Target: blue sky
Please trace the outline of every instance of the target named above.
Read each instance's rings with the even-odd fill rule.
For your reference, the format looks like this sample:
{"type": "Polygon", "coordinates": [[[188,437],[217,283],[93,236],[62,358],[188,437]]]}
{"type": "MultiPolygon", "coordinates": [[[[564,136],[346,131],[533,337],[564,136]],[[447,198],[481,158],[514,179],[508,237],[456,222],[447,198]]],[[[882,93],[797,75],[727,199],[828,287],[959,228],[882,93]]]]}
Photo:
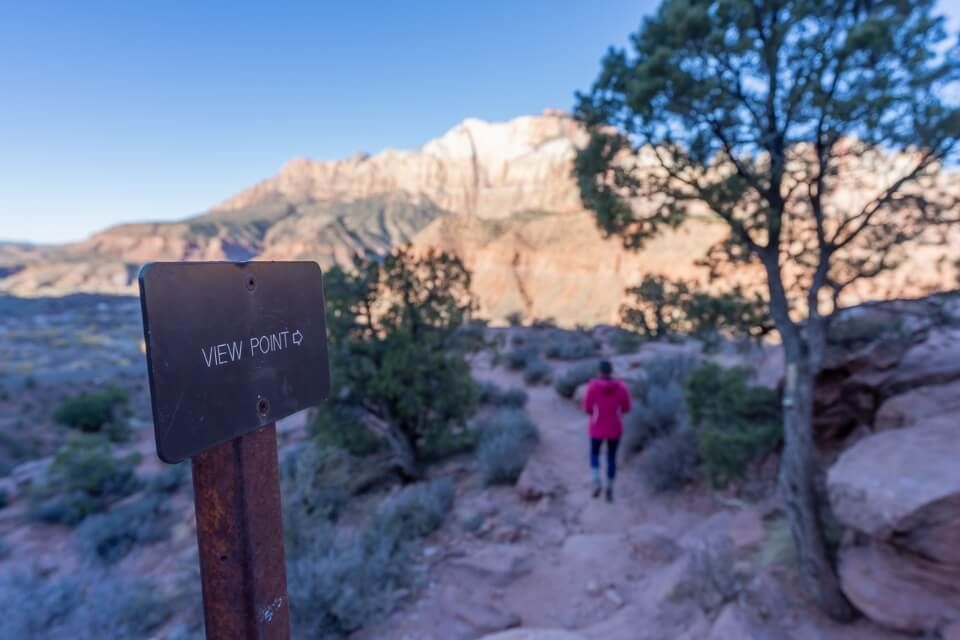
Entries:
{"type": "Polygon", "coordinates": [[[181,218],[200,211],[273,173],[291,156],[334,159],[359,151],[417,147],[469,116],[498,120],[555,107],[570,109],[574,90],[587,88],[598,70],[600,58],[609,44],[622,44],[656,2],[600,1],[366,2],[306,2],[301,4],[222,2],[188,3],[51,3],[34,1],[0,3],[0,238],[52,242],[78,239],[115,222],[181,218]]]}
{"type": "MultiPolygon", "coordinates": [[[[609,44],[623,45],[656,0],[485,0],[481,2],[342,2],[267,3],[221,2],[59,2],[9,0],[0,4],[0,238],[48,242],[76,240],[116,222],[181,218],[198,212],[273,173],[293,155],[332,160],[359,151],[417,147],[467,117],[502,120],[552,107],[570,109],[575,89],[587,89],[609,44]]],[[[960,0],[944,0],[940,8],[954,17],[952,29],[960,28],[960,0]]]]}

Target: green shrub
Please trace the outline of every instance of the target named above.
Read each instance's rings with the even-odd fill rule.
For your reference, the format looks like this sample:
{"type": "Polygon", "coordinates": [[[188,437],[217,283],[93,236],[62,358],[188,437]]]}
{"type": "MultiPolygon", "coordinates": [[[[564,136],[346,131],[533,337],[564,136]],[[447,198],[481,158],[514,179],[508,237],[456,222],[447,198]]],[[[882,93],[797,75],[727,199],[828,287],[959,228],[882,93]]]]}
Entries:
{"type": "Polygon", "coordinates": [[[573,398],[577,388],[587,382],[597,374],[598,368],[597,362],[590,362],[576,365],[568,369],[555,380],[554,387],[558,394],[566,398],[573,398]]]}
{"type": "Polygon", "coordinates": [[[73,525],[81,521],[89,515],[103,511],[115,500],[130,494],[140,488],[140,481],[134,473],[140,458],[138,454],[130,454],[122,458],[115,457],[109,442],[101,436],[78,436],[72,438],[56,452],[44,482],[36,486],[31,492],[31,516],[41,521],[73,525]]]}
{"type": "Polygon", "coordinates": [[[774,327],[764,298],[758,293],[748,293],[738,285],[723,293],[713,294],[701,290],[695,281],[671,280],[665,276],[648,274],[638,286],[628,288],[625,292],[630,300],[620,308],[621,321],[624,326],[652,339],[672,338],[684,335],[692,335],[713,343],[719,336],[759,338],[773,331],[774,327]]]}
{"type": "Polygon", "coordinates": [[[128,403],[128,395],[119,388],[110,387],[102,390],[90,392],[84,392],[66,399],[55,409],[53,416],[57,422],[66,426],[90,433],[100,432],[106,428],[115,431],[118,437],[124,429],[111,424],[118,422],[118,411],[128,403]]]}
{"type": "Polygon", "coordinates": [[[539,435],[536,427],[524,411],[513,409],[502,409],[480,426],[480,440],[477,451],[477,456],[482,479],[486,485],[499,484],[512,484],[518,479],[523,470],[539,439],[539,435]]]}
{"type": "Polygon", "coordinates": [[[412,572],[413,550],[415,543],[441,525],[452,504],[453,486],[448,480],[406,487],[382,503],[366,528],[356,536],[340,536],[328,525],[313,531],[308,545],[291,554],[287,572],[293,620],[298,637],[324,637],[349,634],[391,612],[407,597],[416,577],[412,572]]]}
{"type": "Polygon", "coordinates": [[[544,360],[539,355],[528,360],[524,366],[523,375],[525,383],[533,385],[549,383],[552,377],[552,367],[544,360]]]}
{"type": "Polygon", "coordinates": [[[782,438],[781,404],[777,392],[763,387],[750,385],[751,370],[740,367],[725,369],[713,363],[708,363],[694,371],[687,380],[686,398],[692,422],[698,432],[701,452],[707,477],[714,486],[724,486],[731,480],[743,477],[751,461],[773,449],[782,438]]]}
{"type": "Polygon", "coordinates": [[[427,462],[436,462],[457,455],[467,453],[475,449],[477,442],[477,437],[475,431],[465,425],[464,427],[439,429],[434,433],[429,432],[421,449],[421,458],[427,462]]]}
{"type": "Polygon", "coordinates": [[[355,456],[361,457],[375,453],[383,448],[383,443],[380,438],[363,425],[359,417],[360,412],[359,408],[340,405],[322,405],[311,413],[309,429],[316,445],[320,447],[334,447],[342,449],[355,456]]]}
{"type": "Polygon", "coordinates": [[[149,494],[137,502],[113,508],[110,512],[91,516],[85,519],[77,529],[77,542],[81,550],[107,564],[111,564],[121,559],[138,544],[149,544],[169,538],[172,526],[172,513],[164,496],[149,494]]]}
{"type": "Polygon", "coordinates": [[[501,407],[512,407],[521,408],[526,405],[528,398],[528,394],[524,389],[516,388],[503,389],[494,383],[490,382],[486,382],[478,384],[479,394],[479,400],[482,404],[486,404],[501,407]]]}
{"type": "MultiPolygon", "coordinates": [[[[476,408],[476,391],[466,356],[473,346],[461,339],[463,326],[469,322],[476,303],[470,291],[471,275],[458,257],[437,251],[417,252],[408,247],[399,247],[379,259],[356,258],[351,272],[334,266],[324,274],[332,377],[331,392],[332,404],[366,412],[390,430],[390,441],[401,442],[394,452],[404,458],[399,464],[413,477],[424,447],[431,449],[430,438],[447,429],[463,429],[476,408]]],[[[333,437],[362,437],[356,433],[344,432],[333,437]]]]}
{"type": "Polygon", "coordinates": [[[642,472],[647,483],[656,492],[678,491],[697,478],[699,462],[699,445],[696,433],[688,427],[681,427],[654,440],[646,450],[642,468],[642,472]]]}

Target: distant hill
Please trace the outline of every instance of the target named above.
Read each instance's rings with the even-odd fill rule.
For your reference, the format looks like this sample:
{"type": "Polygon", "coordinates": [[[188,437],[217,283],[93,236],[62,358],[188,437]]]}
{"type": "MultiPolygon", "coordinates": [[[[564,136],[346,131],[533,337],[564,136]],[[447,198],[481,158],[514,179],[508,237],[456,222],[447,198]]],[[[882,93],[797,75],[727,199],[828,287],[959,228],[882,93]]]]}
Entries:
{"type": "MultiPolygon", "coordinates": [[[[391,150],[327,163],[294,158],[273,177],[260,182],[195,217],[178,222],[126,224],[107,229],[83,241],[49,248],[0,243],[0,292],[29,297],[79,293],[136,293],[136,275],[143,262],[161,260],[311,259],[323,265],[348,264],[354,253],[381,254],[400,243],[441,247],[460,254],[474,272],[474,281],[482,312],[495,320],[517,311],[529,317],[551,317],[564,324],[609,322],[615,319],[624,288],[650,271],[692,276],[696,259],[724,233],[722,227],[698,221],[649,245],[641,255],[624,251],[618,241],[601,238],[589,213],[584,212],[571,171],[576,148],[586,142],[586,134],[568,114],[550,111],[495,124],[470,118],[416,150],[391,150]]],[[[907,279],[895,283],[899,293],[920,287],[907,279]]],[[[933,258],[921,255],[922,273],[931,272],[933,258]]]]}

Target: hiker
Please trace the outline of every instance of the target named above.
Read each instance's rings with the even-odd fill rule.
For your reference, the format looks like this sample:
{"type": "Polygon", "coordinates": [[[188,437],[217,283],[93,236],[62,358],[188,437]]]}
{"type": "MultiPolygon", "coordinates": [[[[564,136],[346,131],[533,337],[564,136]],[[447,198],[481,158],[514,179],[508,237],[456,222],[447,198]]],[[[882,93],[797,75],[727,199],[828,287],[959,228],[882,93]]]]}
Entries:
{"type": "Polygon", "coordinates": [[[590,380],[583,402],[583,409],[589,415],[590,463],[594,486],[593,497],[598,498],[602,491],[599,461],[601,447],[606,443],[606,460],[607,482],[605,495],[607,502],[613,502],[613,484],[616,473],[616,458],[619,442],[623,432],[622,415],[631,410],[631,400],[629,391],[624,383],[613,377],[613,367],[609,361],[604,360],[599,363],[599,376],[590,380]]]}

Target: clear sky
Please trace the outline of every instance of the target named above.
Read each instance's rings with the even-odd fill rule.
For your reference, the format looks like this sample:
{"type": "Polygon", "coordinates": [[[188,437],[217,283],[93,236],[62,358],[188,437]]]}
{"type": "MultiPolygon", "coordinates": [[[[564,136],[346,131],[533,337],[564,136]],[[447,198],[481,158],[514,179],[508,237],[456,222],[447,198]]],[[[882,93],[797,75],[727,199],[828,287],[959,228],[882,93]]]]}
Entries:
{"type": "MultiPolygon", "coordinates": [[[[0,238],[55,242],[78,239],[116,222],[181,218],[199,212],[274,172],[293,155],[332,160],[360,151],[417,147],[468,116],[500,121],[552,107],[570,109],[575,90],[589,87],[609,44],[623,45],[656,0],[320,1],[297,3],[193,2],[60,2],[0,0],[0,238]]],[[[960,27],[960,0],[942,0],[941,9],[953,17],[953,31],[960,27]]]]}
{"type": "Polygon", "coordinates": [[[286,3],[203,2],[30,2],[0,2],[0,238],[50,242],[75,240],[115,222],[181,218],[203,210],[274,172],[293,155],[332,160],[359,151],[417,147],[469,116],[499,121],[550,107],[571,109],[574,91],[590,86],[607,45],[622,45],[656,3],[620,0],[436,2],[353,1],[286,3]]]}

